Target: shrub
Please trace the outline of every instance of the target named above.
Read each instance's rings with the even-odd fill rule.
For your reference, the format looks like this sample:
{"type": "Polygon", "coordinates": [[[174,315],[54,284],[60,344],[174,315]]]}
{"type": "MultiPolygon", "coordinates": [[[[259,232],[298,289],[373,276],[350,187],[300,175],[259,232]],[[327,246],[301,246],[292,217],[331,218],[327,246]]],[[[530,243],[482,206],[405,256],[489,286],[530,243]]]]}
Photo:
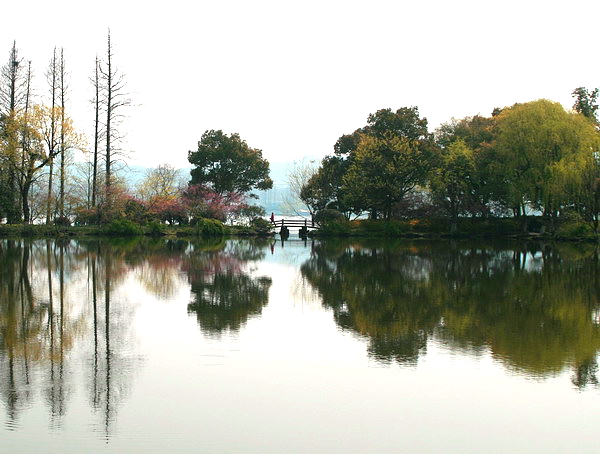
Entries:
{"type": "Polygon", "coordinates": [[[371,235],[391,237],[400,236],[410,230],[410,226],[408,222],[398,221],[389,221],[367,220],[362,220],[358,225],[359,230],[364,233],[371,235]]]}
{"type": "Polygon", "coordinates": [[[221,221],[214,219],[205,219],[201,218],[197,220],[196,228],[199,235],[206,236],[220,236],[224,235],[225,231],[223,224],[221,221]]]}
{"type": "Polygon", "coordinates": [[[314,217],[314,221],[321,226],[323,226],[331,222],[346,221],[344,214],[337,210],[331,209],[324,209],[317,212],[314,217]]]}
{"type": "Polygon", "coordinates": [[[151,221],[147,226],[147,234],[151,235],[152,236],[160,236],[164,234],[165,230],[165,226],[159,222],[157,221],[151,221]]]}
{"type": "Polygon", "coordinates": [[[593,232],[592,227],[587,223],[579,221],[569,221],[564,223],[559,227],[557,231],[556,236],[560,238],[570,239],[583,238],[589,237],[593,232]]]}
{"type": "Polygon", "coordinates": [[[273,229],[273,224],[265,219],[261,218],[255,218],[250,221],[250,225],[255,232],[259,234],[265,235],[271,233],[273,229]]]}
{"type": "Polygon", "coordinates": [[[103,232],[109,235],[126,236],[130,236],[141,235],[143,234],[142,228],[137,224],[129,220],[121,219],[117,220],[114,220],[105,226],[104,225],[103,232]]]}
{"type": "Polygon", "coordinates": [[[331,221],[321,224],[321,227],[319,229],[319,234],[325,235],[340,236],[345,236],[350,234],[352,229],[352,225],[347,219],[343,218],[343,220],[331,221]]]}

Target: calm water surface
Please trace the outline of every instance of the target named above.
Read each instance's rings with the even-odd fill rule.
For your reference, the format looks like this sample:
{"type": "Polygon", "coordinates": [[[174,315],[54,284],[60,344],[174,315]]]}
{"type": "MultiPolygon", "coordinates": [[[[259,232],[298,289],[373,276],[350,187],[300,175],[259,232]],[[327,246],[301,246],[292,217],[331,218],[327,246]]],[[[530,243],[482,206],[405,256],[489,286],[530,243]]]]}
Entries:
{"type": "Polygon", "coordinates": [[[600,393],[597,358],[600,347],[599,251],[592,245],[513,244],[452,242],[248,241],[18,241],[0,240],[0,452],[93,453],[157,453],[596,453],[600,418],[600,393]]]}

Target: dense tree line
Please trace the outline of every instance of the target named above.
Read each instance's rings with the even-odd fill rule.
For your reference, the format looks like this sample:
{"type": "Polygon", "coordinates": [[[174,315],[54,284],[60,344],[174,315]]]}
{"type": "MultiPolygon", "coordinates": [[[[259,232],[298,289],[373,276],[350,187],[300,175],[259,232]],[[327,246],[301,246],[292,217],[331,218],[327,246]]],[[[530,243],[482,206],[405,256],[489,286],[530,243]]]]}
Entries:
{"type": "MultiPolygon", "coordinates": [[[[454,231],[460,217],[476,217],[540,215],[550,219],[573,218],[591,223],[597,231],[600,208],[600,139],[597,115],[599,90],[580,87],[571,92],[576,101],[569,112],[557,103],[543,99],[494,110],[490,116],[477,115],[447,122],[432,132],[416,106],[380,110],[368,116],[366,125],[338,138],[332,154],[324,158],[318,168],[292,172],[293,190],[313,213],[333,208],[348,218],[367,214],[373,219],[449,218],[454,231]]],[[[114,166],[124,155],[122,122],[124,109],[131,104],[124,79],[115,61],[115,50],[109,32],[104,59],[96,57],[90,76],[93,119],[87,141],[70,116],[69,80],[64,49],[56,48],[50,58],[41,84],[36,81],[31,63],[23,58],[14,42],[7,61],[0,69],[0,223],[104,223],[123,217],[138,222],[155,221],[182,224],[204,216],[228,221],[237,217],[248,219],[264,216],[264,209],[248,203],[253,191],[272,188],[268,163],[261,150],[249,146],[238,134],[227,134],[220,130],[206,130],[194,151],[188,151],[188,160],[194,167],[188,182],[168,164],[151,170],[138,188],[128,188],[114,166]],[[83,150],[88,161],[73,163],[73,152],[83,150]]]]}
{"type": "Polygon", "coordinates": [[[600,138],[596,114],[598,89],[590,92],[581,86],[573,91],[575,102],[572,112],[565,110],[560,104],[543,99],[495,110],[489,117],[479,115],[452,120],[429,133],[426,119],[420,116],[417,107],[407,107],[396,110],[382,109],[368,116],[367,125],[339,138],[334,147],[334,153],[324,158],[319,169],[304,183],[300,196],[313,213],[328,208],[340,211],[348,217],[368,213],[371,218],[393,219],[426,216],[447,216],[455,229],[457,217],[519,216],[534,214],[550,217],[573,215],[597,225],[600,208],[600,138]]]}

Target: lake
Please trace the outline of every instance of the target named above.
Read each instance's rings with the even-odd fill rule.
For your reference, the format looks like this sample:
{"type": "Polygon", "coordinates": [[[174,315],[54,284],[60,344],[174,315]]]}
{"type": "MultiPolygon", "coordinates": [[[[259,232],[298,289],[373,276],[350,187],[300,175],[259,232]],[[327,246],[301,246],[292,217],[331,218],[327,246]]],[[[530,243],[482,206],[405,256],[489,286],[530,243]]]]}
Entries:
{"type": "Polygon", "coordinates": [[[600,388],[598,380],[598,352],[600,348],[600,303],[599,252],[595,245],[457,241],[275,240],[211,240],[191,242],[180,240],[0,240],[0,452],[91,453],[487,453],[595,453],[600,422],[600,388]]]}

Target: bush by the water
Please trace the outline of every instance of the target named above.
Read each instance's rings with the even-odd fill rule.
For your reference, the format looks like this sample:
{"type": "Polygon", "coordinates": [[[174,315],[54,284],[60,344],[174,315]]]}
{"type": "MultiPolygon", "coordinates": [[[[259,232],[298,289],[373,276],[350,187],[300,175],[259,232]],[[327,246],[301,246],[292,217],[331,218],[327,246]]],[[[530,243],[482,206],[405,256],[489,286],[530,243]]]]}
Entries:
{"type": "Polygon", "coordinates": [[[346,221],[346,217],[340,211],[333,209],[324,209],[317,212],[314,216],[314,220],[318,225],[323,226],[329,223],[333,222],[342,221],[346,221]]]}
{"type": "Polygon", "coordinates": [[[367,235],[391,237],[399,236],[406,233],[410,230],[410,224],[405,221],[399,221],[395,220],[389,221],[367,220],[362,220],[357,223],[357,233],[367,235]]]}
{"type": "Polygon", "coordinates": [[[345,236],[349,235],[352,231],[352,226],[350,222],[344,218],[336,221],[332,221],[322,224],[319,230],[319,234],[323,235],[340,236],[345,236]]]}
{"type": "Polygon", "coordinates": [[[225,229],[223,224],[221,221],[214,219],[202,218],[197,220],[196,227],[197,234],[203,236],[221,236],[225,233],[225,229]]]}
{"type": "Polygon", "coordinates": [[[264,235],[271,233],[273,229],[273,224],[267,220],[262,218],[255,218],[250,221],[250,226],[257,234],[264,235]]]}
{"type": "Polygon", "coordinates": [[[146,230],[148,235],[153,236],[160,236],[164,234],[165,232],[165,227],[164,225],[157,221],[152,221],[147,225],[147,229],[146,230]]]}
{"type": "Polygon", "coordinates": [[[143,231],[141,227],[130,220],[121,219],[117,220],[114,220],[105,226],[104,225],[103,232],[108,235],[127,236],[131,236],[142,235],[143,231]]]}
{"type": "Polygon", "coordinates": [[[591,237],[593,234],[593,228],[587,223],[583,221],[574,220],[563,223],[557,230],[556,235],[558,238],[567,239],[573,239],[578,238],[578,239],[591,237]]]}

